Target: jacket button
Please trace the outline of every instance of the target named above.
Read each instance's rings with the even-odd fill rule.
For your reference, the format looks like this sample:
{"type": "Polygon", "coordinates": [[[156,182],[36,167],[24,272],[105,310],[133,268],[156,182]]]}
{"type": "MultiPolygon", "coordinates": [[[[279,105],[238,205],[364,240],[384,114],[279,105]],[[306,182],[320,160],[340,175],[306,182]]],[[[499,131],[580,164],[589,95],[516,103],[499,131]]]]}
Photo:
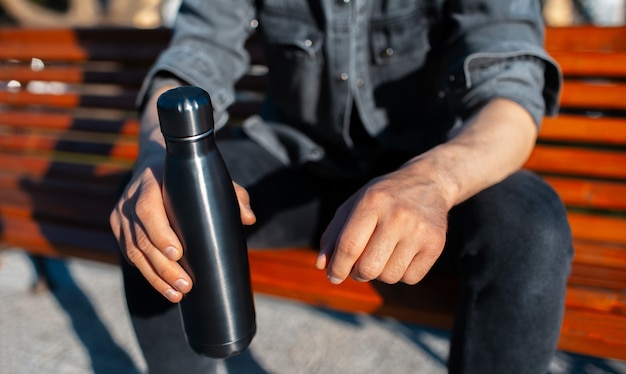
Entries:
{"type": "Polygon", "coordinates": [[[380,54],[380,56],[384,58],[388,58],[393,56],[395,52],[392,48],[385,48],[380,54]]]}
{"type": "Polygon", "coordinates": [[[346,81],[350,78],[349,77],[348,73],[344,72],[337,75],[337,79],[341,81],[346,81]]]}

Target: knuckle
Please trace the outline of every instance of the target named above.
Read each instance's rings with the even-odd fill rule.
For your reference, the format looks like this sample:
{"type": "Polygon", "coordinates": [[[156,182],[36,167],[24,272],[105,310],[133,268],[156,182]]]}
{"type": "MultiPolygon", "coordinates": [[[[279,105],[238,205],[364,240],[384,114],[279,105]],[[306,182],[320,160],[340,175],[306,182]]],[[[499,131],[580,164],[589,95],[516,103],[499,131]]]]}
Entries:
{"type": "Polygon", "coordinates": [[[140,251],[144,253],[148,253],[152,248],[153,247],[151,242],[150,241],[147,237],[147,236],[142,233],[137,233],[136,236],[136,241],[135,245],[140,251]]]}
{"type": "Polygon", "coordinates": [[[360,254],[362,250],[357,247],[357,243],[353,239],[349,238],[340,238],[342,239],[338,242],[336,250],[339,255],[344,256],[348,258],[357,258],[360,254]]]}
{"type": "Polygon", "coordinates": [[[168,280],[176,279],[179,278],[177,272],[172,269],[171,267],[167,266],[163,266],[155,269],[156,270],[156,274],[162,279],[167,281],[168,280]]]}
{"type": "Polygon", "coordinates": [[[381,273],[381,269],[378,268],[378,267],[366,265],[357,265],[354,272],[356,277],[360,279],[366,280],[370,280],[377,279],[381,273]]]}
{"type": "Polygon", "coordinates": [[[399,282],[402,278],[402,274],[398,274],[398,272],[389,270],[387,271],[382,272],[378,278],[381,281],[388,284],[395,284],[399,282]]]}
{"type": "Polygon", "coordinates": [[[126,251],[123,251],[128,261],[129,262],[135,266],[139,265],[144,257],[143,255],[140,251],[131,249],[127,249],[126,251]]]}
{"type": "Polygon", "coordinates": [[[423,278],[414,272],[409,272],[403,276],[399,281],[410,286],[413,286],[419,283],[422,279],[423,278]]]}
{"type": "Polygon", "coordinates": [[[368,188],[363,197],[363,201],[374,204],[383,204],[393,198],[386,189],[377,187],[373,186],[368,188]]]}
{"type": "Polygon", "coordinates": [[[151,215],[152,211],[152,203],[151,205],[146,196],[147,195],[140,195],[139,197],[138,195],[135,205],[135,212],[138,217],[147,217],[151,215]]]}
{"type": "Polygon", "coordinates": [[[109,223],[112,228],[114,228],[118,226],[119,224],[119,217],[117,208],[117,204],[116,207],[110,212],[109,217],[109,223]]]}
{"type": "Polygon", "coordinates": [[[415,285],[420,282],[423,278],[424,277],[416,272],[407,272],[399,281],[408,285],[415,285]]]}

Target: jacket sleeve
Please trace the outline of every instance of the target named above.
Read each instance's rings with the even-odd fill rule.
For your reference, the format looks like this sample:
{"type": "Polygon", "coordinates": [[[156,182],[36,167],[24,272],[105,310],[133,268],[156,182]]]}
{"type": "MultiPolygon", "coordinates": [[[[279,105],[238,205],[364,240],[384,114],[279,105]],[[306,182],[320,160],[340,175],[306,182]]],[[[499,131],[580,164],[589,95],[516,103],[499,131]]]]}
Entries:
{"type": "Polygon", "coordinates": [[[489,100],[500,97],[515,101],[528,110],[538,127],[544,115],[554,115],[558,110],[558,103],[561,86],[561,74],[557,63],[548,55],[543,46],[545,30],[539,0],[449,0],[446,7],[446,20],[451,26],[445,47],[446,89],[452,108],[464,117],[489,100]]]}
{"type": "Polygon", "coordinates": [[[173,28],[173,34],[170,44],[153,65],[144,80],[137,102],[140,108],[147,97],[160,82],[178,79],[183,83],[200,87],[206,90],[211,97],[214,109],[216,126],[221,128],[228,119],[226,108],[234,102],[234,83],[245,74],[249,66],[249,58],[244,45],[247,39],[254,30],[251,25],[255,15],[255,9],[251,0],[183,0],[173,28]]]}

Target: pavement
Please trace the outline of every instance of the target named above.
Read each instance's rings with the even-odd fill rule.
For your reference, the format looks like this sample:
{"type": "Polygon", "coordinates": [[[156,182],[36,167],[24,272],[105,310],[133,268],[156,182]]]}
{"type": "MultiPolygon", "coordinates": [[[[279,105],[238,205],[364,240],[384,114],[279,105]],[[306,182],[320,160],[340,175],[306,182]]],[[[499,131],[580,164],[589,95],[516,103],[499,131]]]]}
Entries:
{"type": "MultiPolygon", "coordinates": [[[[145,365],[125,309],[120,271],[117,266],[75,259],[65,261],[49,260],[47,266],[56,285],[53,290],[32,287],[36,276],[31,258],[17,248],[0,251],[0,374],[110,374],[145,374],[145,365]]],[[[444,374],[449,342],[448,332],[366,315],[340,313],[308,306],[297,302],[261,295],[255,295],[258,331],[248,351],[224,362],[218,367],[218,373],[332,374],[409,373],[444,374]]],[[[558,352],[549,368],[551,374],[582,373],[626,373],[626,361],[609,360],[558,352]]]]}

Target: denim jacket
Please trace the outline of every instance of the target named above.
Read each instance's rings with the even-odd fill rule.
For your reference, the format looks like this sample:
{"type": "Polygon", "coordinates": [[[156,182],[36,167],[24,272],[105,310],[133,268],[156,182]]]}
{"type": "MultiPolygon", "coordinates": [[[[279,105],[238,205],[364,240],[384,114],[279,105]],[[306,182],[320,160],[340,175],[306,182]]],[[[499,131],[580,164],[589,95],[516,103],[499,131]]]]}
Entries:
{"type": "MultiPolygon", "coordinates": [[[[559,69],[543,48],[544,29],[539,1],[532,0],[184,0],[175,24],[172,43],[154,65],[146,80],[146,88],[157,73],[168,72],[184,82],[202,87],[211,94],[217,123],[222,126],[227,120],[227,108],[234,100],[234,84],[249,68],[249,58],[244,48],[244,42],[252,32],[257,32],[265,43],[270,77],[264,119],[291,125],[289,130],[279,130],[279,137],[294,137],[311,152],[310,159],[318,157],[326,147],[355,148],[350,126],[354,126],[356,115],[365,132],[383,148],[418,153],[446,140],[451,129],[488,100],[499,97],[511,99],[526,108],[539,127],[543,116],[556,113],[561,81],[559,69]]],[[[255,131],[254,121],[248,123],[249,131],[271,149],[276,136],[261,128],[255,131]]]]}

